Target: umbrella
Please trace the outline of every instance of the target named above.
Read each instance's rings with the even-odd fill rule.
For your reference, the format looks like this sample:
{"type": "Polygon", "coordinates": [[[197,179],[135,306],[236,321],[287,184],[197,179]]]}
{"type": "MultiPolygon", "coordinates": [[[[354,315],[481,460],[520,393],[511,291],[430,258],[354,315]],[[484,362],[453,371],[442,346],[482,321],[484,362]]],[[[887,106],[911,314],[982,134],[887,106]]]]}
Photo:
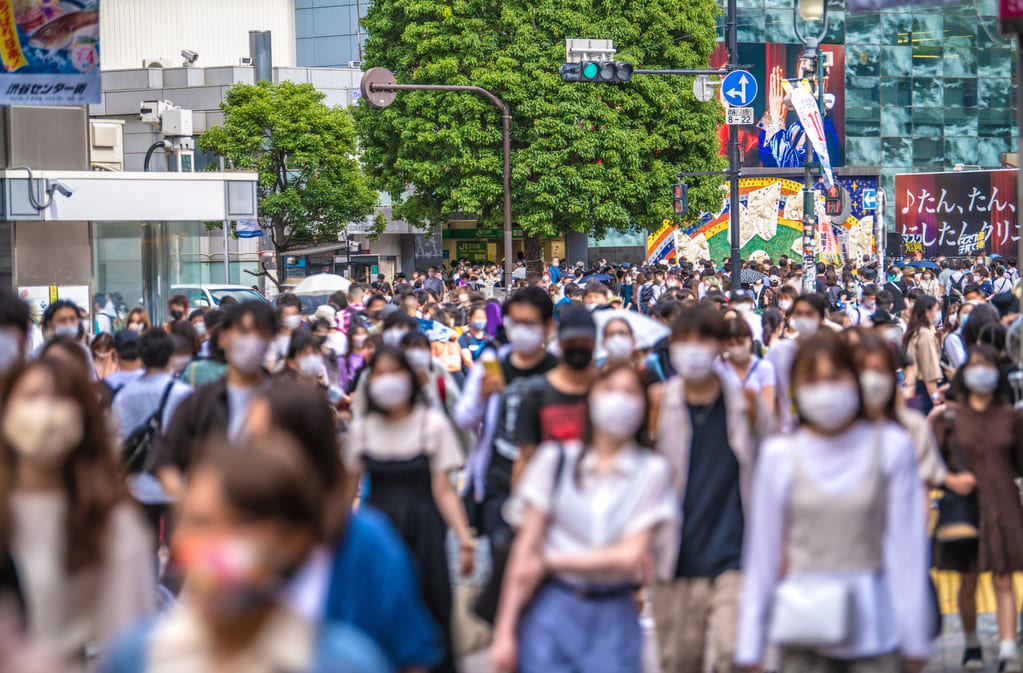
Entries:
{"type": "Polygon", "coordinates": [[[593,281],[600,282],[606,282],[614,280],[611,275],[604,273],[598,273],[582,277],[576,281],[578,284],[582,284],[593,281]]]}
{"type": "Polygon", "coordinates": [[[452,336],[457,336],[457,332],[443,323],[434,320],[418,319],[419,331],[425,335],[431,341],[438,342],[445,342],[450,341],[452,336]]]}
{"type": "Polygon", "coordinates": [[[927,269],[940,269],[940,266],[936,263],[932,261],[924,260],[916,260],[908,263],[907,266],[916,268],[927,269]]]}
{"type": "Polygon", "coordinates": [[[328,295],[338,291],[347,292],[351,284],[351,281],[341,276],[333,274],[316,274],[306,278],[296,285],[292,292],[293,294],[301,296],[328,295]]]}
{"type": "Polygon", "coordinates": [[[741,269],[740,279],[742,284],[753,284],[758,281],[763,281],[768,278],[767,274],[747,268],[741,269]]]}
{"type": "Polygon", "coordinates": [[[614,319],[623,319],[630,324],[636,343],[636,348],[645,349],[653,347],[658,341],[670,335],[671,331],[669,327],[644,314],[638,312],[618,309],[620,310],[604,310],[596,311],[592,314],[597,328],[598,337],[595,352],[596,357],[602,357],[605,353],[602,344],[604,329],[608,322],[614,319]]]}

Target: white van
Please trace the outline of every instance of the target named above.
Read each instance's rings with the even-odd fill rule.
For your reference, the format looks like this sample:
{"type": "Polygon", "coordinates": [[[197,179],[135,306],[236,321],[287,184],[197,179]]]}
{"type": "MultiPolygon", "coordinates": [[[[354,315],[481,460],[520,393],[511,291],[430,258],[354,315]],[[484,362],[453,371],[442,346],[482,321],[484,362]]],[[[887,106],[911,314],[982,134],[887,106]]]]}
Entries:
{"type": "Polygon", "coordinates": [[[250,287],[239,285],[221,285],[207,284],[205,285],[172,285],[171,290],[171,296],[181,294],[187,296],[190,307],[197,308],[202,306],[217,307],[223,298],[230,296],[240,302],[259,301],[269,303],[264,296],[250,287]]]}

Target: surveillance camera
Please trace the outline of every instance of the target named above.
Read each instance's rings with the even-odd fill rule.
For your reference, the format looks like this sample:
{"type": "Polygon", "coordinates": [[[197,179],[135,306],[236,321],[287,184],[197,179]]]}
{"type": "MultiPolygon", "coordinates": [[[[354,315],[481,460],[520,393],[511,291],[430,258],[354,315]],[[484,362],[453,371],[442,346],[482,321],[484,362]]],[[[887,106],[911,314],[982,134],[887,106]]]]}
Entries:
{"type": "Polygon", "coordinates": [[[51,194],[56,191],[66,198],[71,197],[74,192],[72,188],[59,181],[55,181],[49,186],[48,190],[51,194]]]}
{"type": "Polygon", "coordinates": [[[188,49],[180,51],[182,57],[185,58],[188,63],[195,63],[199,57],[199,53],[188,49]]]}

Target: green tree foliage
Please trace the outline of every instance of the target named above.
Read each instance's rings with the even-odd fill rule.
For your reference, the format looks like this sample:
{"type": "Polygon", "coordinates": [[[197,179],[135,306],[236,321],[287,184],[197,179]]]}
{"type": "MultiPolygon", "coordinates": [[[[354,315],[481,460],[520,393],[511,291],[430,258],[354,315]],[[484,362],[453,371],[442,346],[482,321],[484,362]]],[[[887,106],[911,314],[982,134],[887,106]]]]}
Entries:
{"type": "MultiPolygon", "coordinates": [[[[614,39],[619,60],[633,62],[637,68],[705,68],[716,43],[715,18],[720,10],[713,0],[375,0],[364,21],[368,34],[364,49],[366,67],[381,66],[391,69],[400,83],[477,85],[489,89],[512,105],[513,218],[526,232],[544,236],[575,229],[599,236],[608,230],[657,229],[664,218],[672,218],[671,189],[679,170],[718,170],[726,164],[718,155],[717,125],[724,119],[717,101],[701,104],[694,99],[691,77],[637,76],[625,86],[562,82],[558,69],[565,59],[565,38],[614,39]]],[[[362,103],[354,113],[373,187],[396,196],[412,190],[395,202],[394,215],[413,223],[438,224],[453,212],[479,213],[482,223],[493,226],[502,223],[502,167],[500,114],[486,99],[465,93],[400,92],[394,105],[379,110],[362,103]]],[[[690,180],[690,212],[721,207],[721,178],[690,180]]]]}
{"type": "MultiPolygon", "coordinates": [[[[268,230],[277,254],[277,285],[284,279],[284,258],[289,249],[318,241],[335,241],[350,223],[362,220],[374,211],[377,196],[371,189],[357,157],[356,132],[349,112],[343,107],[328,107],[322,101],[325,96],[309,84],[297,84],[285,81],[278,84],[263,82],[253,85],[240,84],[229,89],[221,105],[225,124],[208,129],[197,142],[201,150],[224,156],[237,169],[257,170],[259,174],[258,189],[259,211],[264,230],[268,230]]],[[[378,216],[375,227],[382,229],[382,223],[378,216]]]]}

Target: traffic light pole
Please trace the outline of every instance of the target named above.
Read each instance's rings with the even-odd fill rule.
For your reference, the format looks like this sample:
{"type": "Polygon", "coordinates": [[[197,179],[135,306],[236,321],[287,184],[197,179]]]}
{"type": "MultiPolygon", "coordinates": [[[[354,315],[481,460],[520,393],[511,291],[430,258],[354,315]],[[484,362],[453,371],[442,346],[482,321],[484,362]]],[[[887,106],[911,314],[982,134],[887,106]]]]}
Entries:
{"type": "Polygon", "coordinates": [[[481,87],[462,85],[431,85],[397,84],[392,73],[384,68],[373,68],[364,73],[361,87],[364,99],[375,107],[385,107],[393,102],[396,92],[407,91],[466,92],[483,96],[501,112],[503,140],[504,237],[505,259],[505,292],[510,292],[512,285],[512,250],[513,244],[511,214],[511,181],[510,148],[511,112],[510,105],[490,91],[481,87]]]}

